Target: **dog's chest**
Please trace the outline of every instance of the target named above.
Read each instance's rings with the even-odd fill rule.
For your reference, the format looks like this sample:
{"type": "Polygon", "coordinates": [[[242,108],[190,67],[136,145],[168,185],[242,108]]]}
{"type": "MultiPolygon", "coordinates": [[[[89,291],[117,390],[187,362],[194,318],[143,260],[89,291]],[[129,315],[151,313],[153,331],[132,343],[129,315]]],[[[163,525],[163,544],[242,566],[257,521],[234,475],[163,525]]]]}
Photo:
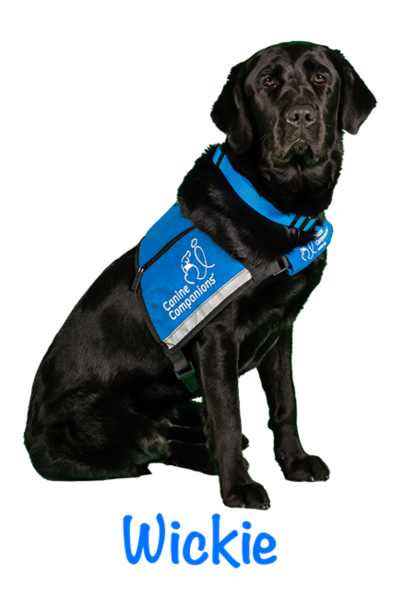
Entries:
{"type": "Polygon", "coordinates": [[[284,330],[291,326],[316,284],[305,274],[293,280],[286,280],[258,287],[254,292],[247,295],[239,300],[237,308],[235,335],[239,344],[239,374],[243,373],[258,366],[264,357],[277,341],[284,330]]]}

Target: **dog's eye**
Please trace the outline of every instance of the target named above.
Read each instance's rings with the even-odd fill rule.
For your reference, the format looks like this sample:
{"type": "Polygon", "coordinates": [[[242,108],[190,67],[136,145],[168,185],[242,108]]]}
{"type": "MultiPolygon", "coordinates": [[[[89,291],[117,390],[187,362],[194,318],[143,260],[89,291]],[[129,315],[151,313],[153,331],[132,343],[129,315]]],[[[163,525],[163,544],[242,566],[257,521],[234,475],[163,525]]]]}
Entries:
{"type": "Polygon", "coordinates": [[[271,77],[267,77],[263,79],[262,84],[265,87],[273,87],[277,85],[275,80],[271,77]]]}
{"type": "Polygon", "coordinates": [[[320,84],[322,84],[326,82],[326,78],[322,75],[320,74],[316,74],[314,78],[314,82],[320,84]]]}

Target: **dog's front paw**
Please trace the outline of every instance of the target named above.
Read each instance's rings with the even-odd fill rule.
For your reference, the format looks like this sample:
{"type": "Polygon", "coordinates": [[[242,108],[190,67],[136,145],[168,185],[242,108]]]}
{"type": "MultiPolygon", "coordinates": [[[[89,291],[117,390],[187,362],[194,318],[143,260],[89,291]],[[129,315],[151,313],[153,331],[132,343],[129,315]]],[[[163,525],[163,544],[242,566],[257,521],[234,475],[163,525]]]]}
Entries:
{"type": "Polygon", "coordinates": [[[224,504],[230,507],[250,508],[264,510],[268,509],[270,506],[270,501],[266,491],[262,485],[253,481],[247,483],[235,486],[232,490],[223,497],[224,504]]]}
{"type": "Polygon", "coordinates": [[[277,460],[280,465],[286,479],[293,481],[325,481],[329,479],[330,472],[327,466],[318,456],[308,455],[307,454],[301,457],[296,456],[292,457],[281,454],[277,456],[277,460]]]}

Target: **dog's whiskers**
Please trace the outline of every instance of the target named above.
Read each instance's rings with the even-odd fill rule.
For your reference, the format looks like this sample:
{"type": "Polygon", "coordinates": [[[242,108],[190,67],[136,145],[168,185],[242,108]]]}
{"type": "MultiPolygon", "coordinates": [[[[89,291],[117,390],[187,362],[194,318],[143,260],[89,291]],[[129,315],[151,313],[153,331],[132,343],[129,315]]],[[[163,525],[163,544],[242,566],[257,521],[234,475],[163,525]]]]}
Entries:
{"type": "Polygon", "coordinates": [[[262,136],[259,140],[259,142],[264,141],[266,141],[269,137],[273,136],[273,132],[269,132],[271,133],[267,133],[262,136]]]}

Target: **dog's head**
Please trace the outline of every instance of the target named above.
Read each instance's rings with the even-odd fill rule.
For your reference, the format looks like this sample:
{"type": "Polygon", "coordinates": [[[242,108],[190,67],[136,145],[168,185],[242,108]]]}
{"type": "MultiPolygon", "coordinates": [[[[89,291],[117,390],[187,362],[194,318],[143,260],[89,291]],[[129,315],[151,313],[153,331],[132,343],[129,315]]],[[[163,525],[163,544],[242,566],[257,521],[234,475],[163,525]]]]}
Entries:
{"type": "Polygon", "coordinates": [[[226,133],[228,142],[236,154],[243,154],[256,144],[274,166],[281,168],[295,164],[307,167],[318,164],[329,158],[329,152],[340,142],[342,130],[355,134],[376,104],[375,98],[350,64],[339,51],[306,42],[293,42],[276,45],[260,51],[246,61],[234,67],[211,113],[212,119],[219,129],[226,133]]]}

